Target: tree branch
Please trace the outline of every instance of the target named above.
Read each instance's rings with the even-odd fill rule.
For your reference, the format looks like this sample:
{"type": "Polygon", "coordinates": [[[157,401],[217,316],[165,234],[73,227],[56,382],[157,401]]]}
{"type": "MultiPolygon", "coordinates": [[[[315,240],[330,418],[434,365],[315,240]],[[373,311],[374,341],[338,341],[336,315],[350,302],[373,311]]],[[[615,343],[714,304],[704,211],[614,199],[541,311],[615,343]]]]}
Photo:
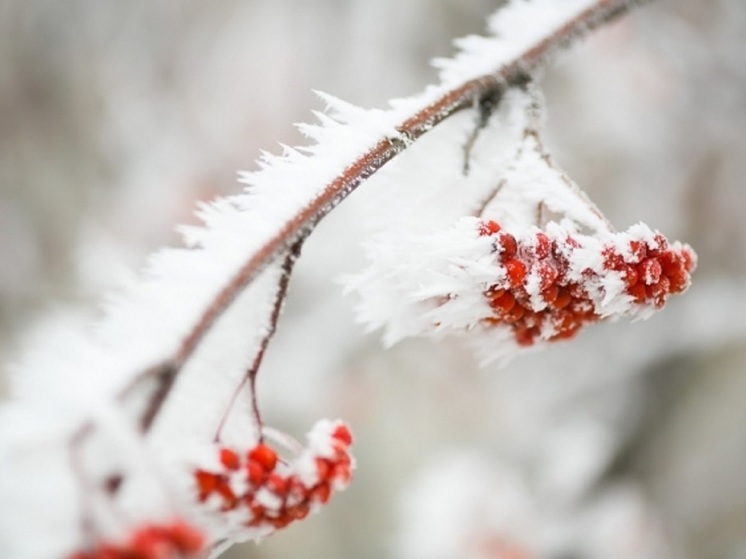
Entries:
{"type": "Polygon", "coordinates": [[[398,137],[384,137],[372,148],[353,161],[313,199],[290,219],[263,245],[250,256],[238,271],[214,298],[182,342],[175,356],[167,362],[138,377],[154,374],[159,375],[158,384],[140,421],[143,431],[147,431],[171,389],[176,376],[215,323],[243,290],[276,258],[304,240],[321,220],[365,180],[432,128],[456,113],[499,97],[508,88],[519,85],[555,52],[567,46],[592,30],[617,18],[645,0],[598,0],[552,33],[533,44],[511,62],[495,69],[494,73],[475,78],[445,92],[436,100],[396,126],[398,137]]]}

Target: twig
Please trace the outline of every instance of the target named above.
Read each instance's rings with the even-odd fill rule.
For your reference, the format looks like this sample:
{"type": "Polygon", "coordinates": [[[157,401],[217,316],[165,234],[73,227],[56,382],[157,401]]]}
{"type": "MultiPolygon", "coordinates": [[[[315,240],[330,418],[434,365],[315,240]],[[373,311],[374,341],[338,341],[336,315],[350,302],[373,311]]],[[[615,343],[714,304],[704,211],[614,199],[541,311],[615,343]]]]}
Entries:
{"type": "Polygon", "coordinates": [[[291,248],[282,265],[282,274],[279,280],[272,310],[270,315],[268,328],[261,340],[253,361],[232,395],[224,413],[219,422],[214,438],[215,443],[219,441],[221,432],[240,393],[249,382],[252,401],[252,409],[258,432],[258,439],[262,440],[262,423],[257,400],[255,386],[257,374],[262,362],[267,347],[276,330],[282,306],[285,299],[290,278],[295,261],[299,255],[302,243],[298,242],[291,248]]]}
{"type": "Polygon", "coordinates": [[[477,117],[475,125],[465,143],[463,147],[463,158],[462,175],[468,176],[470,169],[470,164],[472,151],[481,131],[486,127],[492,114],[500,101],[501,91],[496,91],[494,97],[486,96],[479,100],[477,107],[478,111],[477,117]]]}

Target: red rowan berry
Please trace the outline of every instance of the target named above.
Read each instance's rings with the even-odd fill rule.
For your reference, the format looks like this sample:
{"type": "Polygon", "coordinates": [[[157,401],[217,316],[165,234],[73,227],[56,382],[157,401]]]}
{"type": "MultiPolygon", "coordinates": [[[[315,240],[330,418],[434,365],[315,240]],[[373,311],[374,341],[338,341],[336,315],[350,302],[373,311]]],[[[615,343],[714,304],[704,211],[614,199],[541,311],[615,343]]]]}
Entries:
{"type": "Polygon", "coordinates": [[[344,425],[337,426],[332,434],[333,438],[341,442],[346,446],[350,446],[352,444],[353,440],[351,433],[348,427],[344,425]]]}
{"type": "Polygon", "coordinates": [[[543,291],[547,289],[554,284],[558,277],[558,270],[551,264],[547,262],[541,262],[537,267],[538,273],[540,277],[540,289],[543,291]]]}
{"type": "Polygon", "coordinates": [[[207,472],[202,470],[197,470],[194,475],[198,486],[198,497],[200,501],[206,500],[212,493],[216,491],[219,482],[220,476],[216,474],[207,472]]]}
{"type": "Polygon", "coordinates": [[[514,323],[519,321],[523,316],[525,312],[525,308],[519,304],[515,304],[512,309],[503,316],[503,321],[507,323],[514,323]]]}
{"type": "Polygon", "coordinates": [[[572,298],[569,289],[564,288],[560,288],[556,298],[550,305],[551,309],[558,310],[563,309],[572,302],[572,298]]]}
{"type": "Polygon", "coordinates": [[[542,297],[546,304],[550,305],[555,302],[559,294],[559,287],[556,285],[549,285],[548,287],[542,290],[542,297]]]}
{"type": "Polygon", "coordinates": [[[168,526],[165,529],[171,542],[181,553],[195,553],[201,551],[205,544],[205,539],[202,533],[190,525],[178,519],[168,526]]]}
{"type": "Polygon", "coordinates": [[[260,443],[249,452],[248,457],[250,461],[258,462],[267,472],[271,472],[274,469],[277,462],[277,453],[264,443],[260,443]]]}
{"type": "Polygon", "coordinates": [[[492,235],[500,231],[501,229],[500,225],[496,222],[492,220],[488,220],[480,222],[478,230],[480,236],[487,236],[492,235]]]}
{"type": "Polygon", "coordinates": [[[318,502],[323,504],[327,503],[330,497],[331,493],[331,486],[327,483],[320,483],[313,488],[311,492],[311,499],[318,502]]]}
{"type": "Polygon", "coordinates": [[[505,292],[500,296],[490,300],[490,306],[494,309],[503,313],[507,313],[515,306],[516,302],[515,298],[511,292],[505,292]]]}
{"type": "Polygon", "coordinates": [[[254,485],[259,485],[263,483],[267,476],[267,470],[257,461],[253,460],[249,460],[247,467],[247,477],[249,482],[254,485]]]}
{"type": "Polygon", "coordinates": [[[288,484],[286,479],[282,477],[277,474],[273,473],[268,476],[266,483],[266,487],[271,491],[280,497],[284,497],[287,492],[288,488],[288,484]]]}
{"type": "Polygon", "coordinates": [[[629,249],[632,256],[632,263],[638,263],[645,259],[647,255],[647,249],[645,244],[641,241],[635,240],[631,240],[629,243],[629,249]]]}
{"type": "Polygon", "coordinates": [[[640,277],[646,285],[651,285],[658,282],[662,273],[662,268],[657,258],[649,258],[638,264],[638,273],[640,277]]]}
{"type": "Polygon", "coordinates": [[[628,288],[636,284],[639,278],[639,275],[637,269],[634,265],[626,265],[622,272],[622,276],[628,288]]]}
{"type": "Polygon", "coordinates": [[[535,236],[535,240],[533,248],[534,254],[537,259],[542,260],[548,258],[551,252],[551,243],[548,236],[544,232],[538,231],[535,236]]]}
{"type": "Polygon", "coordinates": [[[331,467],[330,462],[326,460],[321,458],[317,458],[315,462],[316,462],[316,467],[319,479],[322,480],[326,480],[331,473],[331,467]]]}
{"type": "Polygon", "coordinates": [[[646,298],[646,288],[644,284],[640,282],[628,288],[627,292],[633,297],[635,302],[640,304],[644,302],[646,298]]]}
{"type": "Polygon", "coordinates": [[[220,461],[223,466],[230,470],[238,470],[240,467],[240,459],[237,453],[232,450],[227,448],[220,449],[220,461]]]}
{"type": "Polygon", "coordinates": [[[519,259],[509,259],[504,264],[505,269],[511,287],[514,289],[522,285],[526,275],[526,266],[519,259]]]}
{"type": "Polygon", "coordinates": [[[499,243],[501,247],[501,259],[505,260],[511,258],[515,256],[517,252],[517,242],[514,236],[508,233],[503,232],[499,236],[499,243]]]}

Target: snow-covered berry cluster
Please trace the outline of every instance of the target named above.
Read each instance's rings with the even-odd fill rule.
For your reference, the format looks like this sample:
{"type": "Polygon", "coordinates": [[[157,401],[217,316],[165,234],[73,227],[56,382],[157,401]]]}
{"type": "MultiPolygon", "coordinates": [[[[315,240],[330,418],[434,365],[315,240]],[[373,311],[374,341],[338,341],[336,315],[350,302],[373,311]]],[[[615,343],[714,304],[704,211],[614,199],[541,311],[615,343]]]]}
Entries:
{"type": "Polygon", "coordinates": [[[514,235],[504,230],[495,220],[482,220],[478,226],[479,236],[493,238],[492,249],[502,271],[496,280],[485,287],[484,294],[492,313],[482,319],[485,324],[493,326],[507,326],[513,331],[517,344],[528,347],[538,340],[555,341],[572,337],[585,325],[613,315],[645,316],[653,309],[662,309],[669,295],[683,292],[690,285],[690,275],[696,265],[696,255],[688,245],[669,242],[662,234],[639,223],[623,233],[609,234],[602,237],[584,235],[550,222],[545,231],[534,227],[520,235],[514,235]]]}
{"type": "Polygon", "coordinates": [[[87,550],[74,553],[67,559],[184,559],[197,558],[204,551],[205,539],[201,532],[182,520],[175,520],[167,524],[148,524],[134,531],[125,541],[116,543],[104,541],[99,543],[87,550]]]}
{"type": "Polygon", "coordinates": [[[328,501],[333,490],[344,490],[351,480],[351,471],[354,465],[350,452],[352,438],[349,428],[341,422],[322,421],[317,424],[308,436],[309,445],[291,461],[283,460],[273,448],[263,441],[249,449],[240,450],[223,446],[217,448],[218,468],[196,469],[193,473],[198,500],[219,513],[228,515],[242,527],[269,530],[282,529],[293,521],[302,519],[328,501]]]}

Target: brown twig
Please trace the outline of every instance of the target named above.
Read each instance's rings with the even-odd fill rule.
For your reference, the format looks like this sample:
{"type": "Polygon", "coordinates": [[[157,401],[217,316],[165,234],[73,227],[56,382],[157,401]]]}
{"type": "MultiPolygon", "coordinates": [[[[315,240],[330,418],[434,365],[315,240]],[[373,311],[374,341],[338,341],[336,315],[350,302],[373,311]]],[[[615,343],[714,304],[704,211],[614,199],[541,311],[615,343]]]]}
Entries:
{"type": "Polygon", "coordinates": [[[551,55],[588,32],[622,15],[641,0],[599,0],[551,34],[538,42],[514,60],[490,74],[466,82],[446,92],[437,100],[402,122],[397,128],[398,136],[381,139],[375,146],[352,162],[346,169],[324,188],[318,196],[278,229],[277,233],[247,259],[245,263],[217,295],[182,342],[176,354],[172,359],[152,371],[159,376],[158,384],[140,421],[143,431],[147,431],[172,387],[175,377],[217,320],[238,296],[271,262],[307,237],[319,221],[370,176],[429,130],[455,113],[499,96],[506,88],[519,85],[551,55]]]}
{"type": "Polygon", "coordinates": [[[302,243],[298,242],[293,246],[283,262],[282,269],[282,274],[279,280],[272,310],[270,315],[268,328],[261,340],[253,361],[231,397],[225,411],[218,424],[214,438],[215,443],[219,441],[221,432],[240,393],[248,383],[250,387],[252,409],[256,425],[258,426],[258,439],[262,440],[261,427],[262,423],[257,400],[255,387],[257,374],[269,343],[275,333],[281,310],[287,291],[291,274],[295,261],[299,255],[302,243]]]}

